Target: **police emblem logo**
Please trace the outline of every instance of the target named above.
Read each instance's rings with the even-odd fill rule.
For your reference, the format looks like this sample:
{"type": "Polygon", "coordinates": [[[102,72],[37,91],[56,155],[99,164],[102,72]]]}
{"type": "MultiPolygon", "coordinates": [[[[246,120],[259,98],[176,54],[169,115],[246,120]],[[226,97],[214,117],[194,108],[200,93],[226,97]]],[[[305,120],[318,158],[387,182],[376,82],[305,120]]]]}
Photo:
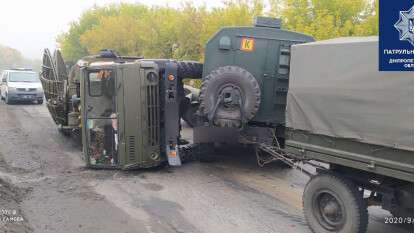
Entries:
{"type": "Polygon", "coordinates": [[[395,23],[394,27],[399,31],[399,37],[400,41],[407,41],[411,43],[414,47],[414,5],[410,10],[406,11],[400,11],[399,20],[395,23]]]}

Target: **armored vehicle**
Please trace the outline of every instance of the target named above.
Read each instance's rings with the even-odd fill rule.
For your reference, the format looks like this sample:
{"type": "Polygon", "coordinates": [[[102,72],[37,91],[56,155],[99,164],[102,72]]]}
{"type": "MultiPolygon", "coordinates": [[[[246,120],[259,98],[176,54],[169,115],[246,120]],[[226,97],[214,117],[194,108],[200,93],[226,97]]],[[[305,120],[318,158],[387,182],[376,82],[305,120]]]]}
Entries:
{"type": "Polygon", "coordinates": [[[206,44],[202,84],[200,94],[200,105],[199,114],[202,120],[194,130],[194,142],[199,143],[219,142],[228,143],[239,143],[245,140],[240,135],[250,138],[264,139],[272,141],[273,135],[279,137],[281,143],[283,143],[285,116],[286,99],[288,87],[291,45],[313,41],[312,37],[302,34],[281,29],[281,21],[277,19],[257,17],[252,27],[226,27],[217,32],[206,44]]]}
{"type": "Polygon", "coordinates": [[[182,77],[201,76],[200,64],[192,62],[180,62],[169,60],[152,60],[135,57],[126,57],[118,56],[113,50],[103,50],[99,55],[87,57],[79,61],[72,69],[68,77],[65,64],[58,50],[52,59],[49,51],[45,50],[41,79],[45,90],[47,105],[56,124],[58,124],[63,132],[78,132],[81,136],[84,159],[88,167],[132,169],[158,166],[166,161],[171,165],[181,165],[178,147],[180,140],[180,113],[185,97],[182,81],[182,77]]]}

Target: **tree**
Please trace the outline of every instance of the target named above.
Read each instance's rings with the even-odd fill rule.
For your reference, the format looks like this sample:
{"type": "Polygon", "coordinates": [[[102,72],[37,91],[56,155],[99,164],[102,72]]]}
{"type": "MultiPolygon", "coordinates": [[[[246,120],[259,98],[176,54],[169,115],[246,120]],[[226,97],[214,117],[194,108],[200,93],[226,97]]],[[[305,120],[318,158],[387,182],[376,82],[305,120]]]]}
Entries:
{"type": "Polygon", "coordinates": [[[71,23],[69,31],[58,36],[57,41],[60,45],[64,58],[70,60],[76,60],[84,56],[88,55],[88,50],[86,46],[80,42],[80,38],[84,33],[100,23],[103,18],[117,14],[118,14],[119,10],[119,6],[115,5],[111,5],[104,7],[98,7],[96,6],[89,10],[83,13],[79,20],[71,23]]]}
{"type": "Polygon", "coordinates": [[[375,13],[375,7],[373,7],[378,1],[364,0],[286,0],[283,5],[283,8],[281,12],[282,19],[284,20],[284,26],[292,30],[306,33],[312,35],[318,40],[344,36],[371,35],[378,31],[378,24],[373,24],[376,20],[375,13]]]}
{"type": "Polygon", "coordinates": [[[171,58],[178,59],[203,60],[204,46],[210,37],[223,26],[243,26],[252,25],[252,21],[255,16],[267,15],[282,18],[284,28],[312,35],[318,40],[344,36],[357,36],[374,35],[378,33],[378,0],[266,0],[224,0],[224,6],[208,9],[204,6],[196,7],[189,2],[178,8],[164,7],[150,7],[140,4],[115,4],[103,7],[94,7],[86,12],[76,21],[72,23],[68,32],[57,37],[65,59],[76,60],[86,55],[97,53],[100,49],[107,48],[117,49],[122,55],[142,55],[149,58],[171,58]]]}

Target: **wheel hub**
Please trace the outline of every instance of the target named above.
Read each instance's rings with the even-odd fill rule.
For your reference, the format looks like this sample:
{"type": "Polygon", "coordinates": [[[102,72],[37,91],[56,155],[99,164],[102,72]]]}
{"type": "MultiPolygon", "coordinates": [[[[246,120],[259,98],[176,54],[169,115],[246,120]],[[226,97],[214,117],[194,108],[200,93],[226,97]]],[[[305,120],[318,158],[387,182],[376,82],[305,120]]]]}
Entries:
{"type": "Polygon", "coordinates": [[[322,213],[325,217],[334,222],[337,221],[338,218],[341,217],[341,210],[338,202],[334,199],[330,198],[326,198],[325,202],[320,204],[323,206],[321,207],[322,211],[322,213]]]}
{"type": "Polygon", "coordinates": [[[203,79],[203,84],[200,93],[200,111],[201,115],[206,117],[209,122],[209,124],[221,127],[241,128],[250,120],[254,118],[259,109],[261,100],[260,95],[261,97],[260,87],[255,77],[245,70],[237,66],[223,66],[213,71],[203,79]]]}
{"type": "Polygon", "coordinates": [[[234,108],[238,106],[240,109],[241,107],[240,105],[239,107],[241,96],[240,89],[237,87],[233,85],[230,85],[225,87],[219,92],[220,93],[218,94],[223,96],[223,106],[226,108],[234,108]]]}
{"type": "Polygon", "coordinates": [[[232,84],[228,84],[220,89],[217,93],[218,98],[217,99],[218,103],[217,108],[215,111],[214,119],[214,123],[222,127],[240,127],[243,121],[243,108],[242,93],[239,87],[232,84]]]}
{"type": "Polygon", "coordinates": [[[315,201],[316,208],[315,209],[317,215],[320,223],[325,229],[332,230],[340,230],[343,225],[345,221],[344,208],[338,200],[333,193],[327,192],[321,192],[317,197],[315,201]]]}

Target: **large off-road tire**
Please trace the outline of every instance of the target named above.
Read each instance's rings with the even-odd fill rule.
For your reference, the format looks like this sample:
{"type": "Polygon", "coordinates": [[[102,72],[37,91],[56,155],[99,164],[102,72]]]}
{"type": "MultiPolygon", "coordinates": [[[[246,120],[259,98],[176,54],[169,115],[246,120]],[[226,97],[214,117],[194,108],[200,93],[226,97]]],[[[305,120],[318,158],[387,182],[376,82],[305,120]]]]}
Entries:
{"type": "Polygon", "coordinates": [[[347,179],[335,174],[320,174],[313,177],[306,185],[303,196],[303,206],[305,218],[311,230],[316,233],[326,233],[330,232],[347,233],[365,233],[367,228],[368,220],[368,214],[367,207],[363,199],[362,192],[359,191],[357,186],[347,179]]]}
{"type": "Polygon", "coordinates": [[[200,79],[202,78],[203,64],[198,62],[192,61],[178,61],[177,64],[177,74],[179,78],[184,79],[200,79]]]}
{"type": "Polygon", "coordinates": [[[203,114],[207,116],[215,111],[214,122],[215,125],[226,127],[240,127],[240,123],[245,123],[253,118],[256,114],[260,106],[261,98],[261,93],[259,85],[255,77],[243,68],[235,66],[224,66],[212,71],[203,81],[200,93],[200,108],[203,114]],[[216,110],[215,108],[220,95],[224,93],[226,88],[229,88],[239,93],[242,100],[243,106],[236,108],[227,108],[224,106],[219,106],[216,110]]]}

